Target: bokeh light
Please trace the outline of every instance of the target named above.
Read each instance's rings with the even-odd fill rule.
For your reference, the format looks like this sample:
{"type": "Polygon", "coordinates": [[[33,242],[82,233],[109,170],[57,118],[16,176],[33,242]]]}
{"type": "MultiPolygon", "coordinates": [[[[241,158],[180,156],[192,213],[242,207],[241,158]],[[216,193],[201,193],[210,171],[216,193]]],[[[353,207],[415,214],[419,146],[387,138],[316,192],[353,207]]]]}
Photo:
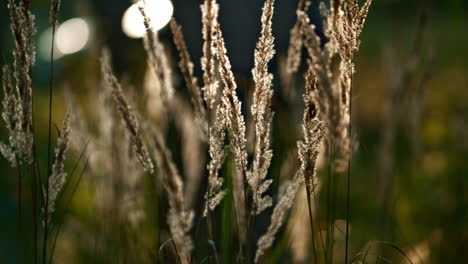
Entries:
{"type": "MultiPolygon", "coordinates": [[[[39,38],[38,45],[38,54],[41,59],[45,61],[49,61],[50,59],[51,50],[52,38],[52,27],[50,27],[41,34],[39,38]]],[[[61,58],[64,54],[58,51],[57,46],[55,40],[54,49],[54,60],[61,58]]]]}
{"type": "MultiPolygon", "coordinates": [[[[58,59],[66,55],[75,53],[85,48],[91,40],[91,25],[85,18],[73,18],[64,22],[57,27],[54,46],[54,60],[58,59]]],[[[39,56],[44,60],[50,60],[50,56],[52,40],[52,26],[42,33],[39,39],[39,56]]]]}
{"type": "MultiPolygon", "coordinates": [[[[146,11],[151,21],[151,24],[154,31],[157,31],[161,29],[166,25],[167,25],[172,16],[173,12],[173,7],[172,3],[168,0],[146,0],[146,11]]],[[[128,8],[125,12],[122,19],[122,30],[128,37],[133,38],[141,38],[145,35],[146,29],[144,23],[144,19],[138,7],[138,3],[135,3],[128,8]]]]}
{"type": "Polygon", "coordinates": [[[64,22],[64,23],[60,25],[57,31],[56,42],[57,48],[61,53],[66,54],[71,54],[79,51],[85,47],[89,41],[90,37],[90,29],[89,25],[85,19],[79,18],[74,18],[64,22]]]}

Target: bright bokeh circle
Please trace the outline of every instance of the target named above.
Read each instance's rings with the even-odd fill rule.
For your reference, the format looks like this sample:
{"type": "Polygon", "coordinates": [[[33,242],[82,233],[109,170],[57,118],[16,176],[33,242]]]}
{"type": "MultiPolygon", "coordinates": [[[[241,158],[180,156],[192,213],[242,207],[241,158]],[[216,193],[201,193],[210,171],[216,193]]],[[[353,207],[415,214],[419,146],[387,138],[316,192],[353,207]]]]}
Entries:
{"type": "MultiPolygon", "coordinates": [[[[155,32],[161,29],[166,25],[167,25],[171,18],[173,13],[173,7],[172,3],[168,0],[146,0],[146,12],[150,19],[152,28],[155,32]]],[[[146,34],[146,29],[144,23],[144,19],[140,11],[138,5],[142,3],[135,3],[128,8],[125,12],[122,19],[122,30],[128,37],[133,38],[141,38],[146,34]]]]}
{"type": "Polygon", "coordinates": [[[85,19],[79,18],[73,18],[62,23],[57,29],[55,43],[57,48],[60,53],[65,54],[71,54],[79,51],[85,47],[89,41],[90,37],[90,28],[88,24],[85,19]]]}

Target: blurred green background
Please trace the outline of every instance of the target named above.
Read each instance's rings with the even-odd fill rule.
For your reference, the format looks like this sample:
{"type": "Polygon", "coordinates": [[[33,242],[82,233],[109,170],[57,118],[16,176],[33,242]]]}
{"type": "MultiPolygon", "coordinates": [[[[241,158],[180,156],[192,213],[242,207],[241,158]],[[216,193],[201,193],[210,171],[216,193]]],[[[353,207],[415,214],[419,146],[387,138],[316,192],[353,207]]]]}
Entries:
{"type": "MultiPolygon", "coordinates": [[[[374,0],[361,39],[361,48],[356,57],[356,70],[353,95],[353,124],[358,146],[354,156],[351,193],[351,255],[357,254],[372,240],[390,241],[408,252],[419,250],[417,259],[425,259],[424,263],[465,263],[468,259],[468,29],[468,2],[460,0],[433,1],[419,0],[374,0]],[[394,161],[389,177],[382,171],[380,153],[385,132],[385,106],[391,99],[393,81],[408,68],[412,69],[403,91],[394,100],[393,114],[398,117],[395,126],[395,141],[389,153],[394,161]],[[427,21],[421,43],[414,49],[421,13],[428,9],[427,21]],[[411,126],[413,98],[421,98],[419,126],[411,126]],[[413,54],[419,57],[421,62],[412,68],[413,54]]],[[[114,66],[119,76],[123,76],[138,89],[143,81],[146,64],[142,41],[127,38],[122,32],[120,24],[122,15],[131,2],[124,0],[79,1],[62,1],[60,22],[76,17],[85,17],[92,25],[91,39],[85,49],[56,60],[54,122],[60,124],[66,108],[62,95],[65,85],[79,98],[99,89],[99,53],[104,45],[109,46],[114,56],[114,66]]],[[[221,0],[220,5],[220,20],[235,73],[241,87],[245,87],[240,96],[244,99],[250,86],[250,71],[253,65],[253,52],[260,29],[259,24],[263,0],[221,0]]],[[[15,263],[18,246],[16,198],[16,174],[2,157],[0,164],[0,263],[15,263]]],[[[291,129],[291,124],[297,127],[301,119],[300,112],[291,110],[295,106],[281,97],[280,87],[275,85],[275,129],[280,132],[274,135],[275,161],[286,158],[287,150],[295,144],[298,129],[291,129]]],[[[39,54],[33,72],[33,81],[36,98],[35,109],[39,155],[44,165],[46,157],[47,123],[47,95],[50,62],[39,54]]],[[[174,15],[182,27],[199,77],[201,72],[199,62],[202,45],[199,0],[173,0],[174,15]]],[[[295,18],[296,1],[277,0],[273,26],[278,54],[284,56],[287,49],[289,33],[295,18]]],[[[79,187],[69,213],[72,219],[82,225],[93,221],[89,203],[90,183],[83,182],[79,187]]],[[[11,51],[13,44],[6,1],[2,1],[0,8],[0,39],[1,65],[12,63],[11,51]]],[[[36,0],[31,3],[32,12],[36,15],[37,41],[50,25],[48,21],[49,1],[36,0]]],[[[338,177],[338,197],[336,201],[336,219],[345,219],[345,178],[338,177]]],[[[170,47],[175,68],[177,56],[168,26],[161,31],[161,39],[170,47]]],[[[324,178],[323,192],[319,196],[319,217],[326,214],[326,190],[328,180],[324,178]]],[[[65,263],[86,263],[89,257],[70,253],[73,259],[65,263]]],[[[295,102],[300,103],[301,83],[297,74],[295,102]]],[[[88,238],[63,236],[61,243],[88,238]]],[[[177,75],[177,89],[184,93],[183,79],[177,75]]],[[[26,213],[24,223],[28,222],[28,201],[25,195],[24,206],[26,213]]],[[[279,60],[275,59],[270,67],[277,73],[279,60]]],[[[30,243],[21,243],[25,253],[30,251],[30,243]]],[[[6,142],[5,128],[1,125],[1,140],[6,142]]],[[[273,166],[271,175],[279,175],[279,166],[273,166]]],[[[263,216],[260,222],[268,223],[269,217],[263,216]]],[[[79,154],[70,154],[70,160],[76,159],[79,154]]],[[[275,83],[279,84],[279,75],[275,74],[275,83]]],[[[178,141],[180,137],[172,137],[170,141],[178,141]]]]}

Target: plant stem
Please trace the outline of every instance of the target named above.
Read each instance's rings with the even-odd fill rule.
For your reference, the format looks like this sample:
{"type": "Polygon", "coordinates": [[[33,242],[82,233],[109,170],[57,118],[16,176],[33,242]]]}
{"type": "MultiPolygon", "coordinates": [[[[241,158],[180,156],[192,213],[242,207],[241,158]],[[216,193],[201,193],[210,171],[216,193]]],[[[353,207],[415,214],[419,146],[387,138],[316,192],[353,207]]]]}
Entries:
{"type": "Polygon", "coordinates": [[[18,217],[18,263],[21,263],[21,253],[22,229],[21,222],[22,216],[21,207],[22,207],[21,203],[21,199],[22,193],[21,195],[22,178],[20,166],[19,161],[19,159],[17,155],[15,155],[17,166],[18,177],[17,192],[17,197],[18,217]]]}
{"type": "Polygon", "coordinates": [[[315,243],[315,235],[314,228],[312,211],[311,202],[310,193],[307,187],[305,189],[307,196],[308,206],[309,218],[311,231],[312,235],[311,239],[313,251],[314,261],[315,264],[317,264],[317,253],[315,243]]]}
{"type": "Polygon", "coordinates": [[[34,157],[33,161],[33,165],[32,163],[28,168],[28,174],[32,180],[31,187],[32,206],[33,224],[33,253],[34,263],[37,263],[37,218],[36,214],[37,210],[36,183],[36,176],[35,165],[34,163],[36,159],[34,157]]]}
{"type": "MultiPolygon", "coordinates": [[[[349,239],[349,228],[350,208],[350,186],[351,182],[350,181],[351,175],[350,168],[348,169],[347,182],[347,189],[346,208],[346,226],[345,253],[345,264],[348,262],[348,257],[349,239]]],[[[351,161],[348,161],[348,166],[350,166],[351,161]]],[[[351,160],[351,158],[348,159],[351,160]]]]}
{"type": "MultiPolygon", "coordinates": [[[[65,204],[65,210],[63,214],[64,215],[66,215],[70,207],[70,204],[78,187],[81,182],[83,176],[88,168],[89,164],[89,158],[87,158],[86,161],[85,165],[72,191],[70,196],[65,204]]],[[[48,263],[51,264],[53,263],[53,255],[56,247],[56,243],[58,239],[61,229],[63,225],[62,221],[58,226],[52,243],[51,254],[50,254],[48,263]]]]}
{"type": "MultiPolygon", "coordinates": [[[[325,246],[321,230],[322,230],[320,225],[320,221],[317,220],[318,227],[318,231],[320,238],[322,249],[322,253],[324,254],[325,262],[326,264],[325,247],[325,246]]],[[[318,207],[317,198],[315,190],[315,185],[313,185],[312,194],[313,192],[314,202],[316,211],[317,213],[318,211],[318,207]]],[[[316,215],[316,216],[318,220],[317,214],[316,212],[316,215]]]]}
{"type": "MultiPolygon", "coordinates": [[[[213,242],[212,224],[210,210],[211,189],[210,184],[210,179],[208,179],[207,188],[207,199],[206,203],[207,217],[207,225],[209,240],[212,240],[213,242]]],[[[211,117],[208,113],[207,117],[208,121],[208,138],[211,138],[211,117]]]]}
{"type": "Polygon", "coordinates": [[[255,222],[256,218],[255,215],[256,210],[256,206],[254,205],[250,214],[250,224],[248,224],[250,233],[245,234],[250,236],[249,251],[249,262],[248,262],[249,264],[251,260],[250,259],[252,256],[250,251],[255,240],[255,234],[254,229],[255,231],[255,222]]]}
{"type": "MultiPolygon", "coordinates": [[[[235,221],[236,229],[238,236],[240,233],[240,229],[238,219],[237,211],[235,203],[233,197],[234,197],[233,193],[231,199],[232,208],[234,216],[235,221]]],[[[238,244],[239,250],[239,256],[242,256],[240,257],[241,259],[243,255],[243,251],[242,242],[240,238],[240,236],[239,235],[237,240],[239,245],[238,244]]]]}
{"type": "Polygon", "coordinates": [[[349,238],[349,229],[350,207],[350,201],[351,171],[352,149],[352,76],[350,82],[350,83],[349,106],[349,112],[350,118],[348,131],[350,139],[349,142],[349,152],[348,163],[347,184],[347,188],[346,209],[346,233],[345,254],[345,264],[348,262],[348,258],[349,238]]]}
{"type": "Polygon", "coordinates": [[[48,209],[49,203],[48,205],[49,193],[49,178],[51,170],[51,144],[52,110],[53,98],[52,94],[53,88],[54,63],[53,61],[54,57],[54,46],[53,44],[55,39],[56,23],[52,24],[52,39],[51,52],[50,61],[51,59],[50,68],[50,74],[49,97],[49,108],[48,131],[48,137],[47,160],[47,168],[46,181],[45,183],[46,187],[45,194],[44,223],[43,249],[43,264],[47,264],[47,250],[48,226],[48,215],[49,217],[48,209]]]}
{"type": "Polygon", "coordinates": [[[327,189],[327,220],[326,218],[327,226],[327,244],[326,251],[325,256],[326,254],[326,259],[325,263],[331,263],[332,254],[333,250],[333,237],[332,232],[334,225],[332,222],[332,188],[334,180],[333,179],[332,165],[334,158],[333,151],[334,153],[334,146],[331,138],[328,147],[328,151],[329,157],[327,173],[328,180],[327,189]]]}
{"type": "MultiPolygon", "coordinates": [[[[246,230],[245,237],[246,243],[245,241],[247,257],[247,263],[251,264],[251,248],[250,250],[251,245],[251,241],[249,241],[250,235],[249,237],[250,227],[249,225],[250,221],[250,212],[248,204],[248,192],[247,194],[248,188],[245,179],[243,181],[244,200],[244,204],[246,223],[245,232],[246,230]]],[[[238,233],[240,233],[240,237],[242,237],[241,232],[238,233]]]]}
{"type": "MultiPolygon", "coordinates": [[[[331,207],[331,219],[330,246],[330,255],[329,264],[333,263],[334,253],[334,244],[335,242],[334,237],[335,229],[336,211],[337,203],[336,201],[337,197],[338,179],[334,177],[334,173],[332,173],[332,180],[331,207]]],[[[335,169],[333,164],[332,166],[332,171],[335,169]]]]}

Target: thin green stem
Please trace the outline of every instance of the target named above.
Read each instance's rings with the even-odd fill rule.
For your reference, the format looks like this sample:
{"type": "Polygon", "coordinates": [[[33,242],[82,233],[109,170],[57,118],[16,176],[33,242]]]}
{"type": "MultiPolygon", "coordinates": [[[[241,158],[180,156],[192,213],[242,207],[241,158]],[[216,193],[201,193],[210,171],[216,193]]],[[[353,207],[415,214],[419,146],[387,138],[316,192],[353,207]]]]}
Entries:
{"type": "MultiPolygon", "coordinates": [[[[322,230],[320,225],[320,221],[318,220],[317,213],[316,213],[318,229],[318,231],[321,243],[322,249],[322,253],[324,254],[325,262],[326,264],[325,247],[325,246],[321,230],[322,230]]],[[[315,185],[313,185],[312,192],[314,197],[314,201],[316,212],[318,212],[318,207],[317,198],[315,190],[315,185]]]]}
{"type": "Polygon", "coordinates": [[[308,207],[310,226],[312,235],[311,239],[313,251],[314,261],[315,264],[317,264],[317,254],[315,242],[315,235],[314,228],[312,211],[311,202],[310,193],[307,187],[305,189],[307,196],[308,207]]]}
{"type": "MultiPolygon", "coordinates": [[[[81,180],[87,169],[89,165],[89,158],[87,158],[85,165],[77,181],[76,185],[75,185],[69,198],[65,204],[65,210],[63,214],[65,215],[69,208],[70,208],[70,204],[78,187],[81,182],[81,180]]],[[[60,232],[62,225],[63,227],[63,222],[61,222],[57,228],[56,234],[55,234],[50,254],[48,264],[52,264],[54,252],[56,247],[56,243],[58,239],[60,232]]]]}
{"type": "Polygon", "coordinates": [[[48,205],[49,191],[49,176],[51,172],[51,144],[52,122],[52,115],[53,95],[52,97],[53,87],[54,63],[53,61],[54,57],[54,46],[53,44],[55,39],[56,25],[55,22],[52,26],[52,40],[50,60],[51,60],[50,67],[50,73],[49,96],[49,106],[48,129],[48,137],[47,160],[47,170],[45,186],[46,185],[44,216],[45,220],[44,221],[44,225],[43,248],[43,264],[47,264],[47,247],[48,231],[49,233],[48,226],[49,216],[48,209],[49,203],[48,205]]]}
{"type": "Polygon", "coordinates": [[[255,218],[256,207],[254,204],[253,207],[251,211],[250,212],[250,217],[249,215],[250,221],[249,225],[248,223],[249,228],[249,232],[245,235],[249,235],[250,239],[249,248],[249,262],[250,264],[250,259],[252,255],[251,255],[250,251],[254,243],[255,239],[255,231],[254,233],[255,228],[255,224],[256,216],[255,218]]]}
{"type": "MultiPolygon", "coordinates": [[[[238,219],[237,211],[235,203],[233,198],[231,198],[232,207],[235,221],[237,233],[239,235],[240,233],[240,229],[238,219]]],[[[238,238],[239,254],[241,257],[239,258],[242,258],[243,254],[243,249],[241,240],[240,237],[240,235],[238,238]]],[[[232,196],[234,197],[233,193],[232,196]]]]}
{"type": "Polygon", "coordinates": [[[350,139],[349,140],[349,152],[348,163],[347,184],[347,188],[346,209],[346,232],[345,253],[345,262],[343,263],[347,264],[348,260],[349,238],[349,229],[350,207],[350,200],[351,178],[351,172],[352,150],[352,76],[351,78],[350,91],[349,98],[350,102],[349,103],[349,111],[350,119],[349,124],[348,131],[350,139]]]}
{"type": "MultiPolygon", "coordinates": [[[[331,219],[330,246],[330,256],[329,263],[333,263],[334,253],[334,247],[335,239],[334,241],[336,213],[337,205],[337,197],[338,179],[333,177],[336,175],[332,172],[332,187],[331,185],[332,190],[331,197],[332,201],[331,202],[331,219]]],[[[333,164],[332,166],[332,171],[335,169],[333,164]]]]}
{"type": "Polygon", "coordinates": [[[21,248],[22,242],[21,244],[22,238],[22,210],[22,201],[21,203],[22,197],[21,189],[22,185],[22,178],[19,160],[18,155],[15,155],[15,157],[17,165],[18,181],[17,188],[17,198],[18,218],[18,263],[21,263],[21,248]]]}
{"type": "MultiPolygon", "coordinates": [[[[251,243],[249,234],[250,230],[250,224],[249,226],[250,220],[250,212],[248,204],[248,188],[245,180],[243,181],[244,201],[245,216],[246,220],[245,237],[246,242],[245,243],[247,256],[247,263],[250,264],[251,262],[251,243]]],[[[241,232],[238,233],[241,234],[241,232]]]]}
{"type": "Polygon", "coordinates": [[[335,213],[334,215],[335,203],[336,185],[333,170],[334,170],[333,166],[335,158],[335,148],[334,144],[333,139],[330,139],[329,146],[329,151],[328,174],[327,197],[327,221],[328,225],[327,232],[327,251],[326,253],[327,259],[326,263],[332,263],[333,259],[334,235],[334,225],[335,213]]]}
{"type": "Polygon", "coordinates": [[[32,199],[33,207],[32,205],[33,221],[33,244],[34,242],[33,249],[33,253],[34,263],[37,263],[37,197],[36,188],[37,182],[36,175],[34,167],[34,165],[32,165],[33,168],[30,167],[30,172],[32,175],[32,179],[33,181],[31,185],[31,191],[32,199]]]}

